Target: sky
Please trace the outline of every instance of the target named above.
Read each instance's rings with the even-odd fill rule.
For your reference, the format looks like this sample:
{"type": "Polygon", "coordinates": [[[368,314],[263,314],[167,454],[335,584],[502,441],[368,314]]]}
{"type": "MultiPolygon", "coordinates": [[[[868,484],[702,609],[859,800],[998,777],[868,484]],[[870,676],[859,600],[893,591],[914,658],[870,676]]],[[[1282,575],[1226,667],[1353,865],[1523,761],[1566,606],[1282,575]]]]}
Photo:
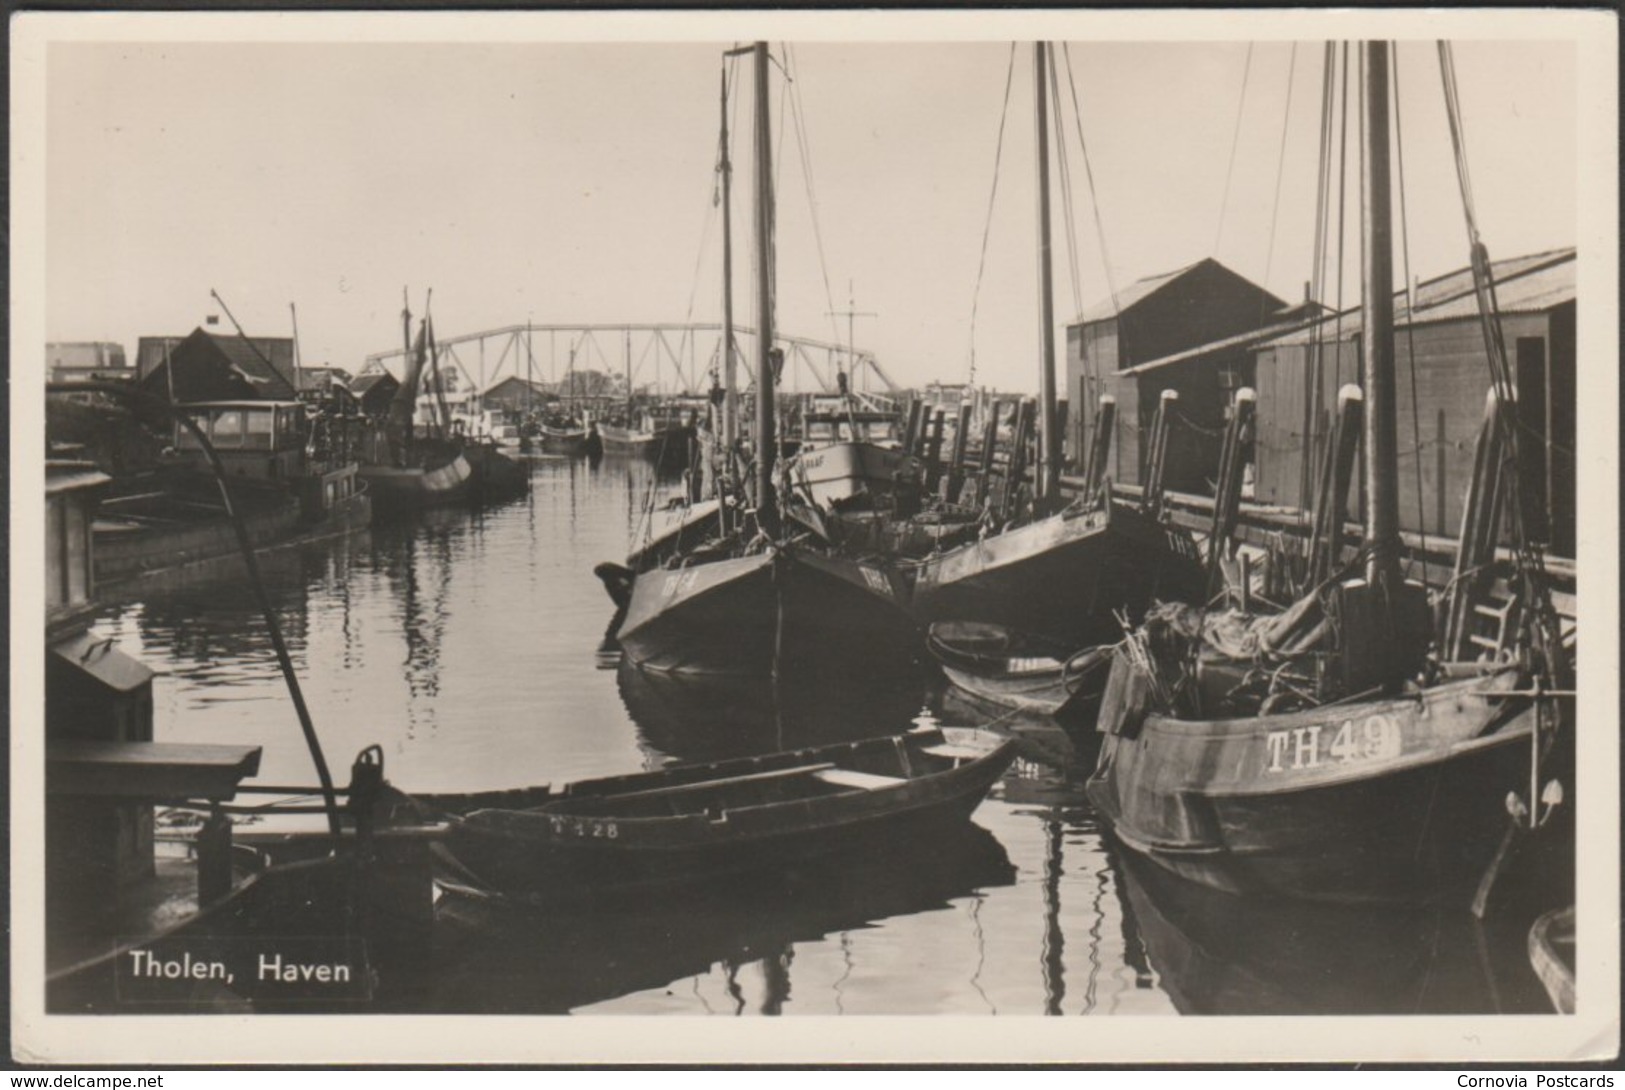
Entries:
{"type": "MultiPolygon", "coordinates": [[[[428,288],[441,338],[520,323],[719,321],[721,233],[714,197],[722,53],[734,43],[643,43],[53,42],[45,67],[46,339],[119,341],[132,355],[139,336],[188,332],[218,310],[214,288],[251,335],[289,335],[295,304],[302,359],[358,370],[369,353],[397,347],[403,285],[419,314],[428,288]]],[[[1038,347],[1033,47],[1002,42],[882,43],[794,42],[772,44],[777,188],[777,314],[780,331],[844,342],[848,327],[828,312],[856,308],[855,337],[903,385],[968,377],[1008,390],[1036,390],[1038,347]]],[[[1052,183],[1055,321],[1139,279],[1211,256],[1293,301],[1311,275],[1323,44],[1279,42],[1071,42],[1057,48],[1058,118],[1072,184],[1052,183]]],[[[1576,244],[1576,54],[1570,41],[1461,41],[1455,51],[1475,199],[1484,239],[1496,258],[1576,244]]],[[[1467,246],[1432,42],[1402,41],[1397,52],[1411,274],[1427,279],[1467,264],[1467,246]]],[[[739,321],[751,321],[749,59],[734,69],[734,300],[739,321]]],[[[1358,300],[1357,171],[1351,145],[1344,300],[1358,300]]]]}

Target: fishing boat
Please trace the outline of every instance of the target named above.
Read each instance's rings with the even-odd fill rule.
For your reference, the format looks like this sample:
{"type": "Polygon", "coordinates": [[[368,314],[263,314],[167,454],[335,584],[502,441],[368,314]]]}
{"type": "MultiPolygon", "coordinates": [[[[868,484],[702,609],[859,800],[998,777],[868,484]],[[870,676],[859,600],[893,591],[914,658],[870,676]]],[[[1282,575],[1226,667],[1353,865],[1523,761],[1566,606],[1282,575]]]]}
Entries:
{"type": "Polygon", "coordinates": [[[537,433],[540,439],[541,448],[548,453],[574,456],[587,453],[589,427],[581,423],[546,419],[537,425],[537,433]]]}
{"type": "MultiPolygon", "coordinates": [[[[1155,514],[1088,491],[1067,505],[1060,494],[1060,435],[1055,388],[1055,350],[1050,249],[1047,45],[1035,44],[1035,105],[1037,117],[1038,240],[1041,349],[1037,419],[1037,462],[1029,513],[1016,500],[1023,486],[1022,466],[1031,419],[1024,409],[1014,429],[1002,503],[988,511],[998,529],[979,539],[925,558],[916,568],[912,607],[921,625],[953,620],[998,624],[1073,649],[1114,641],[1121,632],[1119,613],[1136,619],[1153,600],[1201,601],[1207,582],[1194,542],[1185,530],[1165,524],[1155,514]]],[[[989,441],[997,436],[997,419],[990,421],[989,441]]],[[[985,442],[984,458],[991,466],[991,446],[985,442]]]]}
{"type": "Polygon", "coordinates": [[[907,657],[916,636],[907,609],[907,585],[902,576],[879,557],[867,560],[833,555],[806,536],[715,559],[692,553],[678,566],[649,569],[636,575],[623,593],[624,611],[614,636],[627,660],[648,670],[768,677],[787,669],[839,672],[856,663],[890,662],[907,657]]]}
{"type": "Polygon", "coordinates": [[[720,874],[770,870],[964,823],[1015,758],[1015,743],[984,731],[928,728],[898,735],[572,783],[557,790],[545,787],[415,797],[425,816],[450,823],[442,857],[444,882],[533,901],[578,904],[649,895],[714,879],[720,874]]]}
{"type": "Polygon", "coordinates": [[[406,374],[389,405],[386,430],[388,460],[360,466],[360,475],[380,512],[396,514],[469,501],[476,491],[476,472],[465,455],[462,442],[449,435],[444,425],[437,428],[438,434],[421,437],[415,434],[414,415],[426,365],[432,366],[433,353],[428,346],[428,319],[421,324],[414,345],[410,333],[410,310],[402,308],[403,334],[406,341],[406,374]]]}
{"type": "Polygon", "coordinates": [[[916,507],[921,483],[921,465],[903,446],[894,414],[859,407],[849,394],[814,399],[802,415],[798,447],[787,463],[793,486],[811,503],[826,510],[859,505],[870,507],[889,505],[898,491],[913,491],[916,507]]]}
{"type": "MultiPolygon", "coordinates": [[[[1542,825],[1563,794],[1544,762],[1564,726],[1559,694],[1568,668],[1537,555],[1521,545],[1507,578],[1522,615],[1490,636],[1455,623],[1454,618],[1508,620],[1482,597],[1498,565],[1494,558],[1501,511],[1517,512],[1516,474],[1477,473],[1468,497],[1457,575],[1444,595],[1438,636],[1423,586],[1402,579],[1398,523],[1388,111],[1389,42],[1364,45],[1364,293],[1361,375],[1366,401],[1364,542],[1354,562],[1345,567],[1335,533],[1323,566],[1330,572],[1281,615],[1257,618],[1171,607],[1154,613],[1116,652],[1097,724],[1105,739],[1087,797],[1126,847],[1174,873],[1224,892],[1333,902],[1434,901],[1478,880],[1474,909],[1481,914],[1510,836],[1542,825]]],[[[1516,437],[1500,407],[1511,402],[1483,250],[1468,204],[1469,236],[1494,393],[1479,448],[1480,468],[1516,461],[1516,437]]]]}
{"type": "Polygon", "coordinates": [[[927,647],[949,680],[957,687],[990,705],[1060,719],[1090,719],[1101,695],[1110,658],[1110,645],[1075,651],[1041,642],[1001,626],[977,622],[951,621],[931,625],[927,632],[927,647]]]}
{"type": "Polygon", "coordinates": [[[1528,938],[1528,951],[1530,964],[1545,990],[1555,1011],[1560,1014],[1572,1014],[1575,1010],[1576,988],[1575,935],[1575,906],[1570,905],[1541,915],[1531,927],[1528,938]]]}
{"type": "MultiPolygon", "coordinates": [[[[320,458],[307,453],[308,430],[302,405],[291,401],[200,402],[182,407],[207,433],[230,474],[232,497],[252,543],[259,547],[283,546],[347,534],[370,526],[373,505],[354,462],[340,457],[320,458]]],[[[196,440],[187,429],[177,426],[174,438],[176,461],[151,472],[121,478],[104,498],[95,515],[96,578],[105,586],[236,553],[236,530],[196,440]]]]}
{"type": "Polygon", "coordinates": [[[872,665],[878,655],[895,660],[911,657],[916,637],[907,607],[907,581],[887,558],[846,554],[834,548],[817,514],[782,493],[776,478],[775,373],[771,313],[771,185],[766,44],[756,46],[756,228],[758,313],[765,316],[757,336],[754,489],[747,495],[748,509],[737,511],[724,536],[643,572],[608,563],[596,569],[618,611],[610,633],[628,661],[649,669],[726,674],[777,675],[787,670],[872,665]]]}

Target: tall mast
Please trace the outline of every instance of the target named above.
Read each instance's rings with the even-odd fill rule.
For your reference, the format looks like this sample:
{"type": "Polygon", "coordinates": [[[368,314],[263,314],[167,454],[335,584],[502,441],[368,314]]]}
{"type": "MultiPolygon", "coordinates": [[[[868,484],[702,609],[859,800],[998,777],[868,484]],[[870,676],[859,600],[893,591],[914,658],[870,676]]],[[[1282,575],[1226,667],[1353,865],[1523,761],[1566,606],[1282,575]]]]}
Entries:
{"type": "Polygon", "coordinates": [[[734,352],[731,237],[731,165],[729,154],[727,67],[724,63],[721,78],[721,128],[719,165],[722,212],[723,335],[722,340],[724,396],[723,415],[723,455],[720,461],[725,475],[731,477],[732,465],[737,439],[737,414],[736,371],[734,352]]]}
{"type": "Polygon", "coordinates": [[[1397,483],[1397,432],[1393,328],[1392,241],[1389,154],[1389,42],[1366,42],[1365,47],[1364,127],[1365,136],[1362,216],[1363,323],[1361,353],[1362,381],[1367,406],[1364,431],[1367,508],[1364,530],[1367,583],[1396,589],[1400,582],[1397,483]]]}
{"type": "Polygon", "coordinates": [[[757,501],[759,511],[768,510],[771,495],[775,440],[774,433],[774,386],[771,357],[773,339],[772,242],[773,215],[771,177],[771,152],[768,81],[768,51],[766,42],[756,42],[754,46],[755,122],[754,126],[755,216],[755,240],[758,274],[756,293],[758,333],[756,350],[757,419],[756,423],[757,501]]]}
{"type": "Polygon", "coordinates": [[[1059,492],[1060,446],[1056,425],[1055,358],[1053,322],[1051,248],[1046,60],[1049,46],[1039,41],[1035,46],[1035,102],[1038,192],[1038,261],[1041,361],[1039,393],[1039,436],[1038,471],[1035,477],[1035,508],[1042,510],[1052,506],[1059,492]]]}

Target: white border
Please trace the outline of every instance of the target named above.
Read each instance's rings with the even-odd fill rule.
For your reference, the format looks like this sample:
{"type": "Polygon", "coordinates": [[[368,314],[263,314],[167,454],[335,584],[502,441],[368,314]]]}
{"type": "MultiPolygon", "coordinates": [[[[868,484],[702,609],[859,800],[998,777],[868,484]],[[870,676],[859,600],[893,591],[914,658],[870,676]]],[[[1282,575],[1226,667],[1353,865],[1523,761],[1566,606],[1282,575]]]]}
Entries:
{"type": "Polygon", "coordinates": [[[1597,1058],[1617,1054],[1619,1031],[1617,521],[1618,420],[1617,27],[1613,13],[1570,11],[1269,11],[1041,12],[994,10],[929,13],[826,11],[790,13],[161,13],[19,14],[11,17],[12,551],[12,1031],[18,1061],[83,1063],[844,1062],[873,1061],[963,1063],[1285,1061],[1522,1061],[1597,1058]],[[38,952],[43,946],[41,885],[43,609],[39,586],[43,500],[43,415],[37,411],[43,343],[45,49],[54,40],[430,41],[732,41],[763,37],[801,41],[951,41],[1049,38],[1143,40],[1378,38],[1562,39],[1576,42],[1578,75],[1580,362],[1581,626],[1588,636],[1580,652],[1582,753],[1577,793],[1581,827],[1579,1016],[1157,1019],[789,1018],[741,1023],[717,1020],[460,1016],[46,1017],[38,952]]]}

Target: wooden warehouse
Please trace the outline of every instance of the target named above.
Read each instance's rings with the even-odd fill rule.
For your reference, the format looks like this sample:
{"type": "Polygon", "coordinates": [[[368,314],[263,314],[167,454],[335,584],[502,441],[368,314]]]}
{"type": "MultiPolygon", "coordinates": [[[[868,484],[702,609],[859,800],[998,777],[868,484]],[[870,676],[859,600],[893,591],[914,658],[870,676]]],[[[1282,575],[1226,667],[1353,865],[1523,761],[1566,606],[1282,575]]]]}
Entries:
{"type": "MultiPolygon", "coordinates": [[[[1471,271],[1465,268],[1416,286],[1414,311],[1405,291],[1395,295],[1401,528],[1453,537],[1457,534],[1473,464],[1475,442],[1491,382],[1471,271]]],[[[1574,557],[1575,537],[1576,334],[1575,249],[1567,248],[1494,262],[1492,270],[1503,335],[1516,386],[1525,478],[1519,484],[1530,534],[1559,556],[1574,557]]],[[[1305,450],[1321,457],[1339,386],[1358,381],[1361,315],[1356,309],[1254,345],[1251,381],[1259,391],[1253,498],[1264,503],[1305,507],[1314,476],[1306,467],[1305,450]]],[[[1358,496],[1352,496],[1350,517],[1358,517],[1358,496]]]]}
{"type": "MultiPolygon", "coordinates": [[[[1122,374],[1148,362],[1273,324],[1286,303],[1210,257],[1173,271],[1144,278],[1085,310],[1067,329],[1067,395],[1080,408],[1071,412],[1070,442],[1074,451],[1087,450],[1095,407],[1104,392],[1117,398],[1115,434],[1107,474],[1116,481],[1139,483],[1147,453],[1139,440],[1157,406],[1157,391],[1145,395],[1146,388],[1135,376],[1122,374]]],[[[1189,475],[1201,464],[1200,451],[1190,450],[1182,457],[1170,456],[1170,469],[1181,465],[1189,475]]],[[[1174,489],[1189,489],[1196,481],[1171,476],[1166,483],[1174,489]]],[[[1181,441],[1191,441],[1189,431],[1181,441]]]]}

